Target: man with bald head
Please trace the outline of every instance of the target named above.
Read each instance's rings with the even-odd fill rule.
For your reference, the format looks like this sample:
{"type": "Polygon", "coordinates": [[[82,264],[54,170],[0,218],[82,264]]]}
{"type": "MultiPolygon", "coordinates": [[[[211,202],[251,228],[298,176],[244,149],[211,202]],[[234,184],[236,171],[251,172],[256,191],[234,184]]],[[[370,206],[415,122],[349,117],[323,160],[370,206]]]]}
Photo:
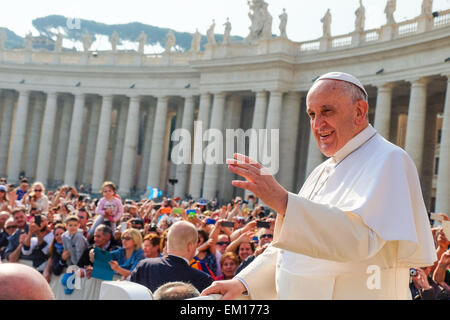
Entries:
{"type": "Polygon", "coordinates": [[[197,290],[202,291],[212,283],[212,278],[207,274],[189,266],[189,262],[196,255],[196,251],[198,239],[198,232],[194,225],[185,221],[180,221],[173,224],[169,229],[167,237],[167,250],[168,256],[164,258],[150,258],[142,260],[132,272],[130,280],[145,286],[153,292],[162,285],[166,283],[180,281],[192,284],[197,290]]]}
{"type": "Polygon", "coordinates": [[[246,292],[253,299],[410,299],[409,280],[409,268],[433,265],[436,257],[432,234],[421,191],[418,174],[414,163],[405,151],[387,141],[368,123],[368,95],[360,81],[353,76],[342,72],[332,72],[319,77],[308,92],[306,111],[310,118],[311,131],[321,152],[330,158],[313,170],[297,195],[286,190],[258,162],[243,155],[235,154],[234,159],[227,160],[229,170],[247,179],[232,181],[233,186],[247,189],[278,213],[272,244],[247,267],[230,280],[216,282],[201,294],[205,295],[219,293],[226,299],[233,299],[246,292]]]}
{"type": "Polygon", "coordinates": [[[13,263],[0,264],[0,300],[55,300],[54,295],[49,285],[44,277],[36,270],[26,265],[13,263]]]}

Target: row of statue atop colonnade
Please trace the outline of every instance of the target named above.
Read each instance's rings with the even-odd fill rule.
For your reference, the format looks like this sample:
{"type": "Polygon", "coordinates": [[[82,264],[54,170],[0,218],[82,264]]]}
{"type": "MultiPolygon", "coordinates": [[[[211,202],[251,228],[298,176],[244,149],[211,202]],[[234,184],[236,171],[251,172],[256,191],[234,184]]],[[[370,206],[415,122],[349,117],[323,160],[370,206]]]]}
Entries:
{"type": "MultiPolygon", "coordinates": [[[[249,0],[248,4],[250,11],[248,15],[251,21],[250,32],[243,42],[247,44],[252,44],[262,39],[269,39],[273,37],[272,28],[273,18],[268,9],[268,3],[263,0],[249,0]]],[[[359,6],[355,12],[355,26],[354,33],[363,33],[365,29],[365,9],[362,0],[359,0],[359,6]]],[[[394,13],[396,9],[396,0],[387,0],[386,6],[384,12],[386,15],[386,26],[391,26],[395,24],[394,13]]],[[[329,8],[321,19],[323,26],[323,33],[322,38],[331,38],[331,30],[332,16],[329,8]]],[[[288,16],[285,8],[279,16],[279,37],[283,38],[287,38],[287,33],[286,31],[288,16]]],[[[197,30],[192,36],[190,52],[198,52],[201,50],[201,44],[202,34],[197,30]]],[[[421,16],[425,17],[432,22],[432,10],[433,0],[423,0],[421,16]]],[[[170,53],[176,44],[176,37],[171,29],[166,36],[165,41],[165,52],[170,53]]],[[[211,25],[206,32],[207,44],[212,45],[216,45],[215,32],[216,21],[214,19],[211,25]]],[[[231,23],[228,17],[224,25],[224,35],[222,40],[222,44],[231,44],[231,23]]],[[[82,40],[84,51],[88,52],[93,42],[91,35],[85,29],[82,40]]],[[[138,53],[144,54],[144,47],[147,42],[147,35],[142,31],[140,35],[136,40],[139,44],[138,53]]],[[[113,52],[117,52],[117,46],[119,42],[119,35],[115,30],[109,39],[113,52]]],[[[56,40],[55,49],[56,52],[62,52],[63,35],[59,33],[56,40]]],[[[32,51],[32,36],[30,32],[25,39],[25,51],[32,51]]],[[[4,29],[0,34],[0,50],[4,49],[4,45],[6,41],[6,33],[4,29]]]]}

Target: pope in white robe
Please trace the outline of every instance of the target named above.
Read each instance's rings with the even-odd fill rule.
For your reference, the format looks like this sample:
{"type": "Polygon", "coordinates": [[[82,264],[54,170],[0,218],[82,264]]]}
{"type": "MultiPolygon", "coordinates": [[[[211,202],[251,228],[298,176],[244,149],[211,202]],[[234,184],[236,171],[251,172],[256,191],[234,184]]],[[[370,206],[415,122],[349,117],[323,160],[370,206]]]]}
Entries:
{"type": "Polygon", "coordinates": [[[313,86],[317,96],[307,100],[312,129],[321,151],[330,158],[317,167],[310,175],[297,195],[286,191],[271,177],[260,175],[257,169],[262,169],[261,165],[249,164],[249,158],[241,155],[235,155],[235,160],[228,161],[231,171],[245,177],[247,181],[234,181],[233,185],[248,189],[278,212],[273,243],[247,267],[232,280],[214,283],[201,294],[221,293],[227,298],[235,298],[246,290],[249,299],[411,299],[409,287],[409,268],[431,266],[436,260],[435,248],[420,186],[417,170],[412,160],[404,150],[385,140],[367,121],[368,102],[360,100],[342,117],[343,101],[350,105],[342,91],[350,85],[364,93],[367,101],[367,94],[361,83],[350,75],[342,73],[330,73],[319,78],[313,86]],[[328,92],[329,96],[323,97],[323,92],[328,92]]]}

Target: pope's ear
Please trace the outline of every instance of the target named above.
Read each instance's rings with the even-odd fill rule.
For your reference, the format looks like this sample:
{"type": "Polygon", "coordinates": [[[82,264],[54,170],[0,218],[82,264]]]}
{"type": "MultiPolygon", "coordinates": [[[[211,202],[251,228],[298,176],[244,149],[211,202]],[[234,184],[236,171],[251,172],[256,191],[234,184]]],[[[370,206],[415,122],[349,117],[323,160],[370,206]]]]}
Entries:
{"type": "Polygon", "coordinates": [[[359,100],[355,105],[356,106],[355,111],[355,123],[358,125],[365,123],[363,122],[368,120],[368,109],[369,107],[367,102],[363,100],[359,100]]]}

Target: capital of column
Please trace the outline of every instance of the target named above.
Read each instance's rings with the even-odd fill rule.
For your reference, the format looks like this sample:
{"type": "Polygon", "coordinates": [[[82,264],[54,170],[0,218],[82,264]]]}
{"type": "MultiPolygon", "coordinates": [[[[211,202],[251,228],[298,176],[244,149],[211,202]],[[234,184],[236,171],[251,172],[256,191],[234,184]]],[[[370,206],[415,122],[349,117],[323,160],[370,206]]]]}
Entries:
{"type": "Polygon", "coordinates": [[[164,102],[164,103],[168,101],[169,97],[164,95],[157,95],[159,96],[155,96],[157,100],[157,102],[164,102]]]}
{"type": "Polygon", "coordinates": [[[448,72],[441,73],[441,77],[442,76],[447,78],[447,82],[450,83],[450,71],[446,71],[448,72]]]}
{"type": "Polygon", "coordinates": [[[383,82],[385,83],[380,83],[375,85],[377,88],[378,92],[384,92],[393,91],[391,90],[395,87],[394,83],[390,82],[383,82]]]}
{"type": "Polygon", "coordinates": [[[288,92],[287,93],[286,98],[289,99],[297,100],[302,98],[303,94],[299,92],[295,91],[290,91],[288,92]]]}
{"type": "Polygon", "coordinates": [[[106,94],[101,96],[104,101],[108,101],[108,102],[113,100],[114,96],[113,94],[106,94]]]}
{"type": "Polygon", "coordinates": [[[31,92],[31,90],[25,89],[19,89],[17,90],[20,97],[21,96],[29,96],[31,92]]]}
{"type": "Polygon", "coordinates": [[[419,78],[415,78],[407,79],[406,81],[411,83],[411,87],[423,87],[427,85],[429,83],[430,79],[426,77],[421,77],[419,78]]]}
{"type": "Polygon", "coordinates": [[[137,95],[138,94],[134,95],[128,95],[128,96],[130,99],[130,103],[140,103],[140,102],[143,97],[142,95],[137,95]]]}
{"type": "Polygon", "coordinates": [[[182,96],[185,100],[185,102],[190,101],[192,101],[193,103],[194,97],[193,95],[182,95],[182,96]]]}
{"type": "Polygon", "coordinates": [[[279,96],[281,97],[284,93],[283,91],[279,90],[272,90],[271,92],[270,90],[270,95],[273,96],[279,96]]]}
{"type": "Polygon", "coordinates": [[[217,91],[219,92],[212,92],[212,93],[215,99],[216,98],[221,98],[225,99],[225,98],[227,94],[228,93],[221,91],[217,91]]]}

